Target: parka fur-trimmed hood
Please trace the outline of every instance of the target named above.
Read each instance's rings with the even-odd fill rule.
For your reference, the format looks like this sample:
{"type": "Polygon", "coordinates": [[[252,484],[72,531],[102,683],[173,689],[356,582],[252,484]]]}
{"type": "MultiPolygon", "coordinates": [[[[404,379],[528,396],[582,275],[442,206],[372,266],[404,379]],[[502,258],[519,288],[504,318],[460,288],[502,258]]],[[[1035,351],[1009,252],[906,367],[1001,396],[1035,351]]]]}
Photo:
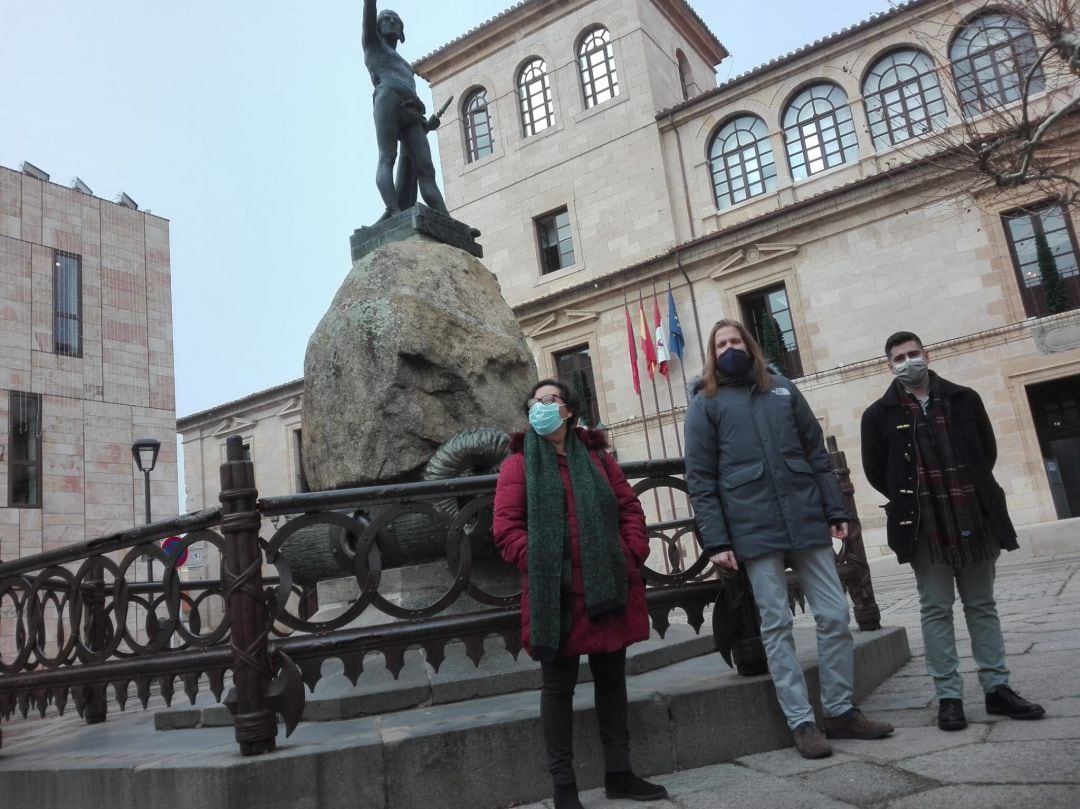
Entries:
{"type": "MultiPolygon", "coordinates": [[[[595,450],[608,449],[609,445],[606,432],[597,430],[578,427],[574,428],[579,439],[588,450],[595,450]]],[[[523,452],[526,431],[511,433],[508,451],[510,454],[523,452]]]]}

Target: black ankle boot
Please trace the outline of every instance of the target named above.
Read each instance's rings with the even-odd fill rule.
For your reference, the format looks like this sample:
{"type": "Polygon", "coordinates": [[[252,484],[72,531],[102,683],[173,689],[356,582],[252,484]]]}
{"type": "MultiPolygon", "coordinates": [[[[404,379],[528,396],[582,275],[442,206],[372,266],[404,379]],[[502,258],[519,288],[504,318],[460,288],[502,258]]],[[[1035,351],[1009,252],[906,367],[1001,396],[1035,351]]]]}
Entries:
{"type": "Polygon", "coordinates": [[[617,773],[607,773],[605,777],[605,794],[610,800],[619,798],[640,801],[648,801],[664,799],[668,797],[667,789],[661,785],[648,782],[636,775],[631,770],[617,773]]]}
{"type": "Polygon", "coordinates": [[[564,785],[555,784],[554,788],[553,803],[554,809],[584,809],[579,799],[576,783],[572,783],[564,785]]]}

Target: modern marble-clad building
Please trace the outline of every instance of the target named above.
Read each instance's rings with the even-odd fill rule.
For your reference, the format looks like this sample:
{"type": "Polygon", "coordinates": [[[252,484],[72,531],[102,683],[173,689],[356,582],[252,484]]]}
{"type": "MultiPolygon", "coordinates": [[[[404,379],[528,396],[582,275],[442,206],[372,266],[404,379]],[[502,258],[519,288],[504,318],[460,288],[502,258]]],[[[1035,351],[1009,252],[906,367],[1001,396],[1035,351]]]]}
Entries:
{"type": "Polygon", "coordinates": [[[145,521],[143,477],[133,462],[131,447],[135,439],[153,438],[162,444],[151,478],[151,509],[156,518],[178,513],[169,221],[140,209],[124,194],[117,203],[94,196],[80,180],[69,188],[53,182],[41,171],[25,163],[24,172],[0,167],[0,417],[5,427],[0,445],[0,560],[48,551],[145,521]]]}

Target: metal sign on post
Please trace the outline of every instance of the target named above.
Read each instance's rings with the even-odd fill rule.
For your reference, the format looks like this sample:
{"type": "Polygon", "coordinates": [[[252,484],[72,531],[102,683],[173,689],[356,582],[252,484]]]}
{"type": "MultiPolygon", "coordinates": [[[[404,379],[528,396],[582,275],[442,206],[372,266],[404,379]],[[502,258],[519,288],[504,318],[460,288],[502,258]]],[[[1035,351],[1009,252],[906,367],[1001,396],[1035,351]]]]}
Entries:
{"type": "Polygon", "coordinates": [[[178,567],[184,565],[188,558],[188,549],[185,548],[179,551],[175,550],[179,544],[183,542],[182,538],[178,536],[171,536],[161,541],[161,548],[167,557],[176,557],[175,565],[178,567]]]}

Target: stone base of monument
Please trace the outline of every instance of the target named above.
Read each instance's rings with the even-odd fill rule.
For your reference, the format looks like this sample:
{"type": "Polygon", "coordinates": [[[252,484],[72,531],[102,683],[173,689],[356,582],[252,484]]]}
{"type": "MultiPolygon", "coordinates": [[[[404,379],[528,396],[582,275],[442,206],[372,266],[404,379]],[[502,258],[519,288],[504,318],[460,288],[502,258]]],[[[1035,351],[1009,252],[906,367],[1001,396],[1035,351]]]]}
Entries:
{"type": "Polygon", "coordinates": [[[418,205],[372,227],[359,229],[351,239],[354,262],[308,342],[304,365],[303,457],[307,479],[313,491],[419,480],[432,455],[452,436],[477,427],[509,433],[525,427],[523,404],[538,377],[534,358],[512,309],[505,301],[497,277],[476,257],[479,251],[468,226],[418,205]]]}
{"type": "MultiPolygon", "coordinates": [[[[409,565],[382,571],[378,592],[394,605],[416,610],[434,604],[453,584],[454,578],[445,561],[409,565]]],[[[345,611],[360,596],[360,588],[354,576],[322,581],[317,584],[319,611],[310,619],[315,622],[332,620],[345,611]]],[[[508,596],[520,592],[520,574],[512,567],[502,562],[490,560],[478,560],[473,563],[471,579],[486,592],[496,596],[508,596]]],[[[351,622],[348,627],[366,627],[400,620],[380,611],[373,605],[351,622]]],[[[444,615],[462,614],[490,608],[464,593],[439,614],[444,615]]]]}
{"type": "Polygon", "coordinates": [[[360,260],[364,255],[381,246],[410,238],[415,234],[465,250],[478,258],[483,258],[483,248],[475,239],[479,232],[464,223],[419,203],[373,225],[356,229],[350,238],[350,252],[353,263],[360,260]]]}

